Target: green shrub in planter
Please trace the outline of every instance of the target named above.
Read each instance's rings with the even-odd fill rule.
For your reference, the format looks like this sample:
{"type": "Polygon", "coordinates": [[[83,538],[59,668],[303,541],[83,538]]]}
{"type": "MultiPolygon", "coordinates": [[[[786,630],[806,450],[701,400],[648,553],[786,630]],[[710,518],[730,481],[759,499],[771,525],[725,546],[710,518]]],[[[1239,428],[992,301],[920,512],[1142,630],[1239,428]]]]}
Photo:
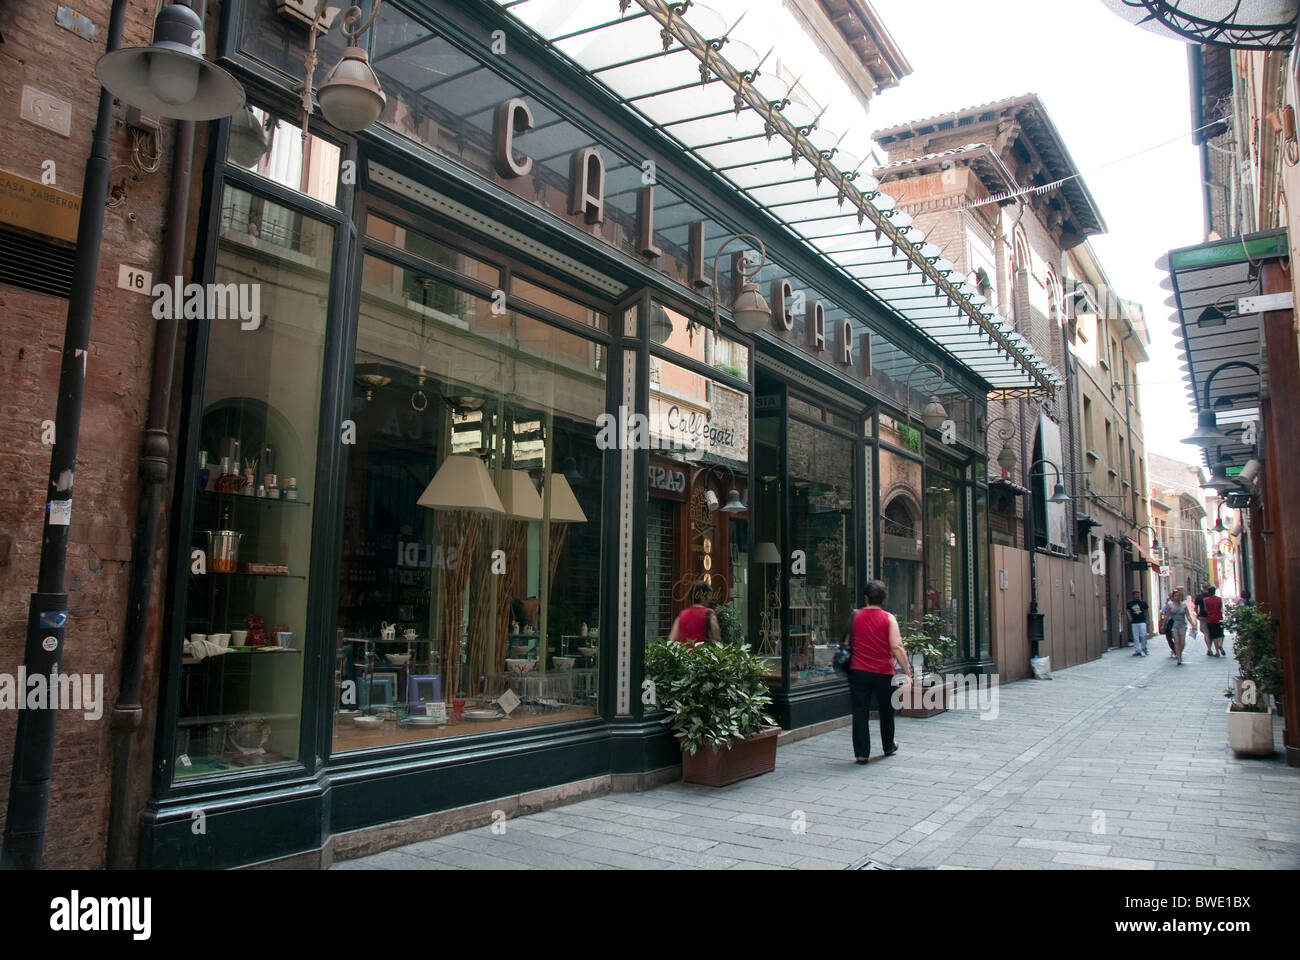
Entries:
{"type": "Polygon", "coordinates": [[[923,620],[910,622],[907,627],[908,632],[901,637],[902,643],[907,653],[909,660],[914,661],[919,656],[923,663],[923,671],[925,675],[937,673],[941,665],[952,658],[957,648],[957,640],[942,633],[947,628],[947,621],[938,613],[925,614],[923,620]]]}
{"type": "Polygon", "coordinates": [[[1247,712],[1268,712],[1268,695],[1282,695],[1284,691],[1282,671],[1278,662],[1274,622],[1268,614],[1252,604],[1238,603],[1229,608],[1224,614],[1223,623],[1225,630],[1234,634],[1233,651],[1239,667],[1237,688],[1251,691],[1249,695],[1239,695],[1231,689],[1224,694],[1234,698],[1232,709],[1247,712]]]}
{"type": "Polygon", "coordinates": [[[714,611],[719,624],[722,642],[729,645],[742,643],[743,631],[735,601],[718,607],[714,611]]]}
{"type": "Polygon", "coordinates": [[[729,749],[732,741],[750,736],[774,725],[765,709],[772,701],[763,677],[767,668],[765,660],[751,654],[747,645],[701,643],[694,647],[660,639],[648,648],[646,658],[646,676],[653,682],[656,705],[668,713],[664,720],[678,737],[683,751],[694,755],[701,745],[711,743],[715,752],[723,744],[729,749]]]}

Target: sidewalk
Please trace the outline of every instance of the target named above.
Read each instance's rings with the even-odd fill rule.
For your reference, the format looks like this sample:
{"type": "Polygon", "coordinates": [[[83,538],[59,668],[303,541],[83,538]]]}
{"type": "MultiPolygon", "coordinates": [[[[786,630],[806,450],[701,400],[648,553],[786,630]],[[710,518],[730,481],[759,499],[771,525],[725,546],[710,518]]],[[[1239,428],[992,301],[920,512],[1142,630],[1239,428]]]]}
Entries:
{"type": "MultiPolygon", "coordinates": [[[[678,783],[641,793],[615,794],[504,822],[503,834],[484,827],[337,864],[334,869],[581,868],[845,868],[869,859],[895,867],[989,868],[1300,869],[1300,770],[1286,766],[1279,750],[1272,759],[1236,760],[1227,746],[1223,695],[1236,661],[1191,650],[1178,668],[1158,636],[1147,658],[1134,658],[1127,647],[1043,681],[1026,680],[1000,688],[997,719],[982,719],[973,711],[952,711],[926,720],[898,720],[899,754],[881,758],[878,727],[873,724],[874,756],[866,767],[854,764],[848,727],[779,748],[776,772],[719,790],[678,783]]],[[[1276,744],[1281,745],[1280,720],[1275,720],[1276,744]]]]}

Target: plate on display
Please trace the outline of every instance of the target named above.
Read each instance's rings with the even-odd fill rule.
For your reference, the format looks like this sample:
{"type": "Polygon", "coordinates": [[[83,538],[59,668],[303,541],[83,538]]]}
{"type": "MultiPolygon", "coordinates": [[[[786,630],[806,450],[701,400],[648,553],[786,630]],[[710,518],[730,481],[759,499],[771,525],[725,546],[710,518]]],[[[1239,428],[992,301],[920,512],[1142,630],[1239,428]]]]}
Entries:
{"type": "Polygon", "coordinates": [[[465,719],[479,721],[499,719],[502,715],[499,711],[486,709],[467,709],[461,714],[465,719]]]}

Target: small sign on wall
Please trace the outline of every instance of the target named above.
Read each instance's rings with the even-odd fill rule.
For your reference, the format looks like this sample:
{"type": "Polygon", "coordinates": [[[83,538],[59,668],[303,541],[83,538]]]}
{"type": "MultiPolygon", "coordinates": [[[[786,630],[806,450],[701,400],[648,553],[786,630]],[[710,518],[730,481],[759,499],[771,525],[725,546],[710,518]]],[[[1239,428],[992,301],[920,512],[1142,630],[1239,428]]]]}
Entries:
{"type": "Polygon", "coordinates": [[[118,287],[150,297],[152,292],[151,273],[143,269],[125,264],[121,264],[119,268],[118,287]]]}
{"type": "Polygon", "coordinates": [[[999,572],[999,586],[1001,590],[1005,590],[1009,589],[1009,572],[1005,569],[1001,569],[999,572]]]}

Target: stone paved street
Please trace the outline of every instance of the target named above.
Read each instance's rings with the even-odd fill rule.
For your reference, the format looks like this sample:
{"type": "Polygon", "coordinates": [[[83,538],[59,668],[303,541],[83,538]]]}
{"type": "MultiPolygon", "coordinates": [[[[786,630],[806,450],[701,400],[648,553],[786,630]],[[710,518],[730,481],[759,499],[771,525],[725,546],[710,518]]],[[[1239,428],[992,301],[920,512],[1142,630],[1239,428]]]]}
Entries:
{"type": "Polygon", "coordinates": [[[1022,681],[1000,689],[997,719],[981,719],[975,711],[953,711],[925,720],[898,720],[899,754],[883,759],[874,725],[875,751],[869,766],[854,764],[848,727],[779,748],[776,772],[719,790],[677,783],[641,793],[614,794],[508,821],[501,836],[484,827],[337,864],[334,869],[579,868],[846,868],[867,858],[898,867],[991,868],[1300,869],[1300,770],[1286,766],[1279,751],[1271,760],[1237,760],[1226,745],[1224,688],[1236,662],[1191,651],[1180,669],[1169,659],[1161,637],[1148,658],[1133,658],[1127,648],[1041,681],[1022,681]]]}

